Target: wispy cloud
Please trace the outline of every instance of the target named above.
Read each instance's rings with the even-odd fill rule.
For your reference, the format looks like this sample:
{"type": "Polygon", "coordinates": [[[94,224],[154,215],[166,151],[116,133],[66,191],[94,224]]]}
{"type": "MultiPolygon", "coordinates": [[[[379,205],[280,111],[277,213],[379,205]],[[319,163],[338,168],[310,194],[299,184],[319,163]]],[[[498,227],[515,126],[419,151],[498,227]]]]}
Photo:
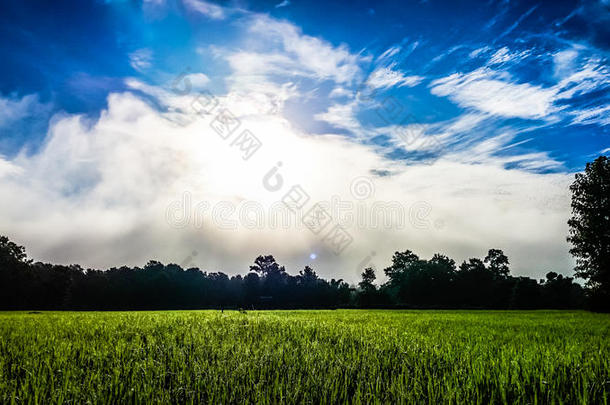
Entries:
{"type": "MultiPolygon", "coordinates": [[[[0,94],[0,155],[17,153],[31,147],[36,148],[37,144],[43,139],[50,118],[54,107],[52,102],[42,102],[37,94],[31,94],[20,96],[16,94],[12,94],[4,97],[0,94]]],[[[1,170],[8,170],[6,166],[1,170]]]]}
{"type": "Polygon", "coordinates": [[[280,8],[288,6],[291,4],[289,0],[283,0],[283,1],[275,5],[275,8],[280,8]]]}
{"type": "Polygon", "coordinates": [[[252,17],[249,32],[255,34],[272,41],[280,41],[284,52],[304,70],[311,72],[319,79],[331,79],[339,83],[351,83],[360,72],[359,61],[363,58],[359,55],[351,53],[346,45],[335,46],[322,39],[303,34],[297,26],[285,21],[280,21],[264,15],[257,15],[252,17]]]}
{"type": "Polygon", "coordinates": [[[342,87],[335,87],[329,94],[329,98],[351,97],[353,96],[353,92],[346,89],[342,87]]]}
{"type": "Polygon", "coordinates": [[[583,108],[573,101],[576,97],[606,89],[610,86],[610,75],[604,63],[594,58],[581,58],[574,47],[555,53],[549,60],[552,64],[556,84],[550,85],[535,84],[525,81],[520,81],[511,73],[511,69],[530,56],[535,57],[530,49],[513,53],[505,46],[494,52],[485,66],[466,73],[456,73],[430,82],[431,94],[447,97],[462,107],[472,109],[502,117],[515,117],[527,119],[546,120],[553,122],[558,119],[569,118],[575,123],[596,122],[602,125],[605,121],[606,106],[583,108]]]}
{"type": "Polygon", "coordinates": [[[318,120],[324,121],[338,128],[345,129],[350,131],[355,134],[361,134],[362,125],[356,117],[356,113],[358,104],[355,100],[345,104],[332,104],[325,112],[314,115],[314,118],[318,120]]]}
{"type": "Polygon", "coordinates": [[[578,110],[573,113],[574,117],[571,124],[588,125],[592,125],[594,124],[603,126],[610,125],[610,105],[605,105],[607,106],[593,107],[591,108],[578,110]]]}
{"type": "Polygon", "coordinates": [[[436,95],[448,97],[463,107],[474,108],[480,111],[507,117],[517,117],[533,119],[540,119],[545,118],[557,109],[552,105],[556,91],[527,83],[515,83],[508,81],[506,76],[485,68],[481,68],[469,73],[456,73],[441,79],[437,79],[431,83],[431,92],[436,95]]]}
{"type": "Polygon", "coordinates": [[[410,87],[416,86],[424,80],[424,77],[413,75],[405,75],[403,71],[393,69],[393,66],[378,68],[371,73],[366,82],[368,86],[379,89],[394,87],[394,86],[401,87],[405,86],[410,87]]]}
{"type": "Polygon", "coordinates": [[[134,69],[140,72],[150,68],[152,65],[153,54],[150,49],[142,48],[144,49],[139,49],[129,54],[129,58],[130,64],[134,69]]]}
{"type": "Polygon", "coordinates": [[[49,105],[45,103],[41,103],[37,94],[29,94],[22,97],[15,95],[4,97],[0,96],[0,128],[6,128],[15,123],[28,117],[39,115],[49,110],[49,105]]]}
{"type": "Polygon", "coordinates": [[[508,62],[512,62],[512,63],[521,61],[527,57],[531,54],[531,50],[527,50],[520,52],[513,53],[506,47],[502,47],[494,53],[488,61],[488,65],[492,65],[503,64],[508,62]]]}
{"type": "Polygon", "coordinates": [[[194,11],[204,15],[211,19],[218,20],[222,20],[226,18],[226,13],[224,8],[215,4],[201,0],[183,0],[185,5],[190,9],[194,11]]]}
{"type": "Polygon", "coordinates": [[[496,40],[497,40],[508,35],[520,25],[523,21],[524,20],[538,8],[538,4],[529,9],[524,13],[512,24],[497,37],[496,40]]]}

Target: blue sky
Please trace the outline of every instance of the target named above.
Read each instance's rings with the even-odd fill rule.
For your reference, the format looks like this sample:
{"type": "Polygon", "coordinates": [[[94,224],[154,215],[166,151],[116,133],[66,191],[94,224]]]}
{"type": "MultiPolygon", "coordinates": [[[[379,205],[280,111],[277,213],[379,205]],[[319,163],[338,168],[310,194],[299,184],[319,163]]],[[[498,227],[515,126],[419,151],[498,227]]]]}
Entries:
{"type": "MultiPolygon", "coordinates": [[[[527,92],[535,103],[536,92],[551,89],[589,63],[591,71],[582,90],[568,96],[550,95],[542,102],[553,108],[529,115],[518,111],[506,111],[493,117],[482,130],[490,136],[505,128],[521,132],[514,141],[526,141],[521,148],[546,152],[560,163],[555,169],[577,169],[598,152],[608,147],[608,110],[595,110],[608,105],[607,57],[610,44],[610,13],[605,2],[564,2],[542,3],[520,2],[417,2],[335,3],[314,6],[306,2],[275,3],[271,2],[211,4],[210,8],[221,7],[216,16],[200,11],[194,3],[110,1],[100,2],[65,2],[51,6],[44,2],[12,3],[3,5],[1,51],[5,60],[0,69],[0,91],[4,98],[14,102],[26,95],[35,94],[39,103],[47,105],[46,114],[2,127],[3,143],[2,153],[8,156],[30,142],[34,148],[43,138],[44,123],[54,111],[95,115],[104,107],[108,93],[126,89],[124,77],[135,77],[152,84],[166,84],[168,78],[189,67],[205,72],[218,92],[230,71],[226,64],[210,55],[210,47],[265,50],[273,46],[269,43],[247,44],[247,20],[255,13],[267,14],[278,21],[289,21],[304,33],[345,49],[357,57],[354,61],[360,72],[343,85],[352,91],[376,68],[389,66],[398,74],[423,77],[415,86],[396,85],[383,88],[378,97],[392,94],[423,123],[454,119],[478,108],[486,101],[469,100],[469,85],[462,87],[462,95],[448,96],[435,90],[434,81],[458,72],[465,76],[455,80],[449,87],[457,87],[473,75],[483,80],[509,76],[508,84],[526,86],[516,92],[527,92]],[[396,54],[382,61],[378,58],[390,49],[396,54]],[[477,69],[489,69],[476,76],[477,69]]],[[[331,105],[332,80],[311,80],[299,78],[301,88],[315,91],[314,100],[306,105],[310,115],[322,112],[331,105]]],[[[366,115],[367,106],[356,109],[365,126],[379,126],[379,122],[366,115]]],[[[312,117],[302,115],[300,124],[320,131],[320,124],[310,123],[312,117]]],[[[579,85],[578,77],[557,93],[579,85]]],[[[479,94],[482,100],[491,95],[479,94]]]]}
{"type": "MultiPolygon", "coordinates": [[[[0,12],[0,169],[3,191],[16,195],[12,212],[8,203],[1,225],[29,243],[40,258],[64,261],[88,260],[69,247],[78,237],[73,229],[43,241],[44,225],[25,224],[21,202],[46,198],[55,202],[46,207],[24,204],[60,218],[80,203],[95,208],[87,220],[101,214],[119,215],[102,191],[110,189],[106,157],[126,153],[120,144],[90,144],[104,127],[134,131],[129,122],[150,114],[164,123],[192,130],[198,125],[186,106],[199,91],[214,93],[236,115],[254,127],[264,121],[268,128],[282,127],[322,151],[332,142],[339,142],[344,165],[328,167],[322,152],[309,160],[321,173],[347,173],[330,188],[339,189],[361,170],[388,201],[425,201],[447,234],[426,234],[418,245],[425,253],[444,249],[459,256],[485,251],[487,240],[515,253],[517,270],[533,275],[543,272],[525,259],[542,246],[554,257],[542,265],[569,274],[571,264],[563,234],[552,240],[543,235],[506,237],[506,229],[517,221],[527,234],[534,228],[565,234],[567,184],[573,173],[610,147],[610,79],[608,60],[610,45],[610,5],[609,1],[533,2],[496,1],[482,2],[423,1],[403,2],[309,2],[294,0],[267,2],[207,2],[199,0],[107,1],[41,2],[4,2],[0,12]],[[473,212],[488,212],[496,229],[460,229],[467,214],[455,211],[459,205],[478,207],[473,212]],[[179,100],[174,89],[187,78],[192,85],[189,101],[179,100]],[[352,159],[368,163],[354,169],[352,159]],[[484,176],[496,172],[496,184],[484,176]],[[531,213],[523,203],[538,204],[531,213]],[[542,192],[532,198],[530,186],[542,192]],[[476,195],[472,201],[463,199],[463,194],[476,195]],[[17,172],[29,179],[20,183],[17,172]],[[81,161],[95,162],[84,168],[81,161]],[[452,188],[459,181],[463,190],[452,188]]],[[[349,259],[324,256],[318,240],[308,240],[278,254],[298,267],[314,250],[324,273],[339,265],[350,268],[342,276],[354,278],[353,263],[359,261],[368,247],[364,242],[349,259]]],[[[213,232],[200,231],[175,235],[173,248],[159,253],[166,261],[177,261],[204,240],[214,240],[213,232]]],[[[258,191],[248,195],[235,179],[235,188],[208,185],[200,200],[221,196],[260,201],[266,198],[258,191]]],[[[159,250],[160,241],[151,240],[126,247],[119,257],[134,264],[148,252],[159,250]]],[[[110,230],[106,238],[87,236],[85,250],[99,250],[101,258],[90,265],[120,264],[101,259],[112,247],[110,230]]],[[[176,175],[185,181],[162,201],[179,199],[182,191],[199,192],[191,167],[176,175]]],[[[231,259],[221,247],[210,250],[214,265],[242,266],[247,258],[231,259]]],[[[387,238],[402,239],[402,235],[369,231],[360,239],[375,247],[387,238]]],[[[219,177],[211,172],[220,168],[182,152],[182,162],[198,161],[203,178],[219,177]]],[[[314,172],[297,172],[320,199],[327,199],[314,172]]],[[[123,204],[137,200],[129,209],[138,210],[153,191],[136,196],[122,187],[123,204]]],[[[291,152],[266,143],[266,150],[285,154],[261,163],[261,170],[280,159],[290,160],[291,152]]],[[[144,162],[150,168],[145,184],[166,164],[164,159],[144,162]]],[[[238,247],[261,234],[244,232],[232,240],[238,247]]],[[[145,231],[134,224],[124,231],[123,238],[145,231]]],[[[147,149],[153,136],[128,143],[147,149]]],[[[155,149],[167,144],[159,137],[155,149]]]]}

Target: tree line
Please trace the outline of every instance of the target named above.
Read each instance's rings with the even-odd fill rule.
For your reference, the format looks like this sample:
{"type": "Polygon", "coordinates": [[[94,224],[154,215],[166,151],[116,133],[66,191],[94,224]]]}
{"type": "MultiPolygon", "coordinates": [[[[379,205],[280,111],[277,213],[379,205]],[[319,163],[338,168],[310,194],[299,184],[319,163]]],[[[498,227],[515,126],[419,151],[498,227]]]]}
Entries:
{"type": "Polygon", "coordinates": [[[572,196],[568,241],[573,246],[570,250],[576,260],[575,275],[587,281],[585,289],[571,279],[550,271],[542,280],[511,276],[508,259],[500,249],[490,249],[485,259],[471,258],[457,266],[454,260],[438,253],[428,260],[420,258],[410,250],[394,253],[390,266],[383,270],[388,281],[377,287],[375,269],[366,268],[357,287],[340,280],[320,278],[309,265],[296,275],[291,275],[270,256],[258,256],[246,275],[229,276],[221,272],[206,272],[196,268],[183,269],[178,265],[150,261],[145,267],[119,267],[104,271],[82,268],[78,265],[64,266],[28,261],[24,248],[0,235],[0,309],[57,309],[106,310],[219,308],[333,308],[343,307],[364,308],[478,308],[511,309],[555,308],[560,309],[587,307],[598,311],[610,311],[610,158],[601,156],[587,164],[583,173],[577,173],[570,189],[572,196]]]}
{"type": "Polygon", "coordinates": [[[509,274],[508,259],[500,250],[492,249],[483,260],[472,258],[457,267],[455,261],[438,253],[428,260],[422,259],[409,250],[395,253],[390,266],[383,270],[389,280],[379,286],[375,285],[375,271],[371,268],[365,269],[357,286],[350,285],[341,279],[324,280],[308,265],[296,275],[291,275],[270,255],[257,257],[246,275],[229,276],[221,272],[206,272],[196,268],[184,269],[178,265],[151,261],[143,267],[123,267],[104,270],[84,269],[77,265],[64,266],[31,261],[26,257],[25,249],[3,236],[0,240],[0,310],[127,310],[229,308],[259,309],[288,308],[491,308],[495,309],[582,308],[585,304],[585,290],[571,278],[549,272],[544,280],[536,280],[526,277],[514,277],[509,274]]]}

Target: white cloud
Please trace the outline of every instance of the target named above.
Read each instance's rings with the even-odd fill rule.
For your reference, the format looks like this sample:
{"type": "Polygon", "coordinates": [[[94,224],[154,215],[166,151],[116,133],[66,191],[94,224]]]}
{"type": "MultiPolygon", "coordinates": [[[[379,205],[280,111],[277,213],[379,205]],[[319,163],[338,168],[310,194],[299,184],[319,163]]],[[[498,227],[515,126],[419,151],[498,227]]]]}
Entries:
{"type": "Polygon", "coordinates": [[[342,87],[336,87],[329,93],[329,97],[332,98],[349,97],[353,96],[353,92],[346,89],[342,87]]]}
{"type": "Polygon", "coordinates": [[[376,61],[379,62],[389,61],[393,57],[401,51],[402,47],[400,46],[393,46],[389,48],[376,58],[376,61]]]}
{"type": "Polygon", "coordinates": [[[41,103],[37,94],[32,94],[19,97],[16,95],[5,97],[0,96],[0,128],[7,128],[19,121],[32,116],[40,118],[43,116],[46,117],[50,109],[50,105],[46,103],[41,103]]]}
{"type": "Polygon", "coordinates": [[[277,4],[276,4],[275,8],[280,8],[285,7],[291,4],[289,0],[283,0],[283,1],[277,4]]]}
{"type": "Polygon", "coordinates": [[[217,20],[221,20],[226,18],[226,13],[224,8],[215,4],[201,0],[183,0],[185,5],[192,10],[202,14],[206,16],[211,19],[217,20]]]}
{"type": "Polygon", "coordinates": [[[193,73],[185,76],[184,80],[188,80],[191,84],[193,90],[201,90],[205,89],[210,82],[210,80],[208,76],[202,73],[193,73]]]}
{"type": "Polygon", "coordinates": [[[514,83],[507,81],[495,72],[484,67],[468,73],[456,73],[441,79],[436,80],[431,83],[431,92],[436,95],[448,97],[461,106],[474,108],[480,111],[506,117],[517,117],[533,119],[543,119],[558,109],[553,104],[556,93],[555,89],[548,89],[526,83],[514,83]]]}
{"type": "Polygon", "coordinates": [[[584,64],[580,68],[569,70],[567,75],[561,79],[555,87],[558,93],[557,96],[558,99],[569,99],[577,95],[585,94],[599,89],[606,88],[610,85],[610,72],[604,63],[594,58],[590,58],[585,60],[584,64]]]}
{"type": "Polygon", "coordinates": [[[413,87],[419,84],[424,78],[416,75],[406,76],[401,70],[394,70],[392,66],[384,67],[378,68],[371,73],[366,82],[368,86],[379,89],[388,88],[396,86],[401,87],[405,86],[409,87],[413,87]]]}
{"type": "Polygon", "coordinates": [[[520,52],[515,53],[511,52],[507,47],[503,47],[496,51],[492,56],[488,62],[488,65],[492,65],[503,64],[509,62],[517,62],[523,60],[531,54],[531,51],[527,50],[520,52]]]}
{"type": "Polygon", "coordinates": [[[603,62],[595,58],[579,58],[578,47],[574,45],[566,50],[555,53],[552,59],[556,84],[546,87],[529,83],[516,82],[508,71],[496,69],[496,65],[518,62],[531,54],[530,50],[514,53],[505,47],[497,50],[489,60],[486,66],[467,73],[456,73],[433,81],[430,86],[432,94],[448,97],[462,107],[475,109],[481,112],[503,117],[518,117],[528,119],[540,119],[555,123],[558,119],[569,118],[573,124],[582,123],[595,123],[605,126],[608,122],[605,106],[586,109],[568,103],[573,97],[608,88],[610,84],[610,73],[603,62]]]}
{"type": "Polygon", "coordinates": [[[503,63],[507,61],[511,60],[511,56],[509,52],[508,48],[504,47],[495,52],[494,54],[489,61],[489,64],[494,64],[503,63]]]}
{"type": "Polygon", "coordinates": [[[385,127],[375,128],[374,133],[382,135],[387,135],[391,137],[391,149],[383,148],[388,152],[395,148],[400,148],[406,151],[413,152],[441,152],[442,145],[437,137],[433,136],[429,133],[430,125],[417,123],[413,123],[406,125],[393,125],[385,127]]]}
{"type": "Polygon", "coordinates": [[[338,128],[345,129],[350,131],[355,134],[360,134],[362,131],[362,126],[360,122],[356,117],[356,109],[358,105],[354,100],[346,104],[334,104],[329,107],[326,112],[314,115],[315,119],[326,122],[338,128]]]}
{"type": "Polygon", "coordinates": [[[252,77],[259,76],[277,76],[290,77],[301,76],[316,77],[313,73],[305,69],[298,64],[296,60],[285,54],[279,53],[263,53],[240,51],[235,51],[222,54],[228,62],[235,75],[252,77]]]}
{"type": "Polygon", "coordinates": [[[483,46],[485,47],[478,48],[470,52],[469,57],[471,58],[475,58],[482,54],[486,53],[491,49],[487,46],[483,46]]]}
{"type": "Polygon", "coordinates": [[[251,34],[259,35],[271,43],[279,42],[286,53],[300,68],[313,74],[319,79],[331,79],[338,83],[351,83],[360,72],[358,64],[362,58],[358,55],[351,54],[347,47],[343,44],[336,47],[322,39],[303,34],[299,28],[291,23],[284,21],[280,21],[264,15],[255,15],[250,22],[249,30],[251,34]]]}
{"type": "Polygon", "coordinates": [[[588,109],[578,110],[573,113],[574,117],[572,121],[572,124],[588,125],[595,124],[603,126],[606,125],[610,125],[610,105],[605,105],[607,106],[593,107],[588,109]]]}
{"type": "MultiPolygon", "coordinates": [[[[282,112],[285,103],[290,99],[306,100],[317,94],[319,83],[330,79],[337,85],[329,97],[348,97],[354,94],[346,89],[362,74],[358,64],[368,59],[359,55],[350,53],[345,45],[334,46],[324,40],[303,34],[299,28],[289,22],[277,20],[266,15],[253,14],[242,21],[246,31],[243,47],[238,46],[230,49],[214,47],[212,51],[213,55],[228,62],[231,72],[225,79],[227,87],[234,98],[245,100],[248,105],[259,105],[258,113],[265,114],[269,111],[282,112]]],[[[337,110],[327,117],[335,122],[331,115],[341,114],[337,110]]]]}
{"type": "Polygon", "coordinates": [[[575,65],[578,54],[577,50],[570,48],[553,54],[554,76],[559,79],[566,77],[570,73],[572,73],[575,69],[575,65]]]}
{"type": "Polygon", "coordinates": [[[142,48],[144,49],[139,49],[129,54],[130,64],[134,69],[141,72],[151,67],[152,65],[153,54],[150,49],[142,48]]]}

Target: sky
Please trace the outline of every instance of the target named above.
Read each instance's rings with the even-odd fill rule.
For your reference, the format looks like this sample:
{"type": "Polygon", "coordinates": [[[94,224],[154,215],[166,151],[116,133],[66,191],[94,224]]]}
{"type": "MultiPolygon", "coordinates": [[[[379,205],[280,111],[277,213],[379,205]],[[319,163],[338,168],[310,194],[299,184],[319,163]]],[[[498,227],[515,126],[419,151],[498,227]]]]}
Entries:
{"type": "Polygon", "coordinates": [[[32,259],[95,268],[143,265],[150,259],[243,275],[258,254],[271,254],[293,274],[310,264],[320,276],[356,282],[365,266],[377,269],[379,283],[394,251],[410,249],[425,259],[439,251],[458,260],[484,256],[489,248],[501,248],[510,259],[512,274],[542,278],[549,270],[571,276],[574,263],[566,240],[570,210],[569,184],[587,162],[610,151],[610,1],[560,2],[478,1],[349,2],[153,0],[142,1],[2,2],[0,13],[0,233],[25,246],[32,259]]]}

